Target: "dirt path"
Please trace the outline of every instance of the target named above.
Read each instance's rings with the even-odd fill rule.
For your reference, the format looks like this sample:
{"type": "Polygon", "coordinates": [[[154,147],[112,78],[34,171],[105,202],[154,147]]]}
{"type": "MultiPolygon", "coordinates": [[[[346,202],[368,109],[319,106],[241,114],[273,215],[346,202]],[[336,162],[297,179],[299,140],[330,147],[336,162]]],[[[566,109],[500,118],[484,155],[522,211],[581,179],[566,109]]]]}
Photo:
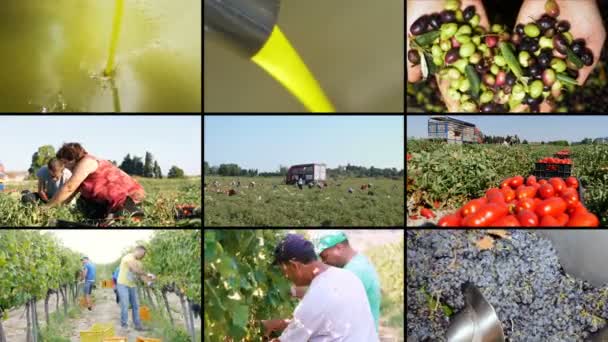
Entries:
{"type": "MultiPolygon", "coordinates": [[[[70,338],[71,342],[80,342],[80,331],[85,331],[90,329],[93,324],[98,323],[110,323],[114,325],[115,331],[115,336],[127,337],[129,342],[134,342],[138,336],[147,337],[158,338],[153,330],[142,332],[134,330],[131,312],[129,310],[129,328],[123,330],[120,326],[120,307],[115,301],[115,296],[112,289],[98,289],[94,290],[95,305],[92,311],[86,309],[82,309],[81,313],[77,318],[70,320],[66,325],[66,329],[71,333],[63,335],[70,338]]],[[[9,319],[3,322],[7,336],[8,341],[15,342],[26,342],[26,329],[27,323],[25,315],[25,308],[20,308],[9,312],[9,319]]],[[[179,298],[169,293],[168,298],[172,313],[176,326],[180,327],[184,327],[184,322],[179,298]]],[[[44,316],[44,301],[39,301],[37,304],[38,313],[41,320],[40,325],[45,327],[44,316]]],[[[54,312],[56,303],[55,296],[52,296],[49,305],[49,313],[54,312]]],[[[201,330],[201,319],[195,319],[195,329],[201,330]]],[[[63,310],[62,304],[60,300],[59,310],[63,310]]],[[[149,322],[147,327],[151,328],[149,322]]]]}

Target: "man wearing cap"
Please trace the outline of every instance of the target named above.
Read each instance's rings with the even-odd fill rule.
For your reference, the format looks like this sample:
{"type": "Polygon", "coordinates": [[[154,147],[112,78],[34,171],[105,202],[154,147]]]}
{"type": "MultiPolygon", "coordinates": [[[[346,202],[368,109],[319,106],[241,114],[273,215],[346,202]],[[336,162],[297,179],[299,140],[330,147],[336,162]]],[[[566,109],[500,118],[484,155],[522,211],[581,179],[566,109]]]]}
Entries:
{"type": "Polygon", "coordinates": [[[83,256],[81,259],[83,266],[81,274],[81,280],[84,280],[84,291],[86,304],[89,311],[92,311],[92,302],[91,300],[92,288],[95,283],[96,275],[96,269],[94,264],[90,262],[89,258],[87,256],[83,256]]]}
{"type": "Polygon", "coordinates": [[[284,275],[297,286],[308,286],[308,290],[296,308],[292,320],[276,320],[262,321],[267,336],[274,331],[283,331],[282,335],[273,342],[317,342],[332,341],[355,342],[370,342],[379,341],[365,291],[361,281],[351,272],[327,265],[318,260],[313,244],[297,234],[288,234],[275,249],[275,259],[274,264],[279,264],[284,275]]]}
{"type": "Polygon", "coordinates": [[[341,231],[333,231],[321,235],[315,242],[315,248],[317,253],[321,258],[325,264],[345,269],[354,273],[361,281],[365,289],[372,314],[374,319],[376,331],[378,328],[380,314],[381,290],[379,278],[375,269],[367,257],[353,249],[350,245],[345,233],[341,231]]]}

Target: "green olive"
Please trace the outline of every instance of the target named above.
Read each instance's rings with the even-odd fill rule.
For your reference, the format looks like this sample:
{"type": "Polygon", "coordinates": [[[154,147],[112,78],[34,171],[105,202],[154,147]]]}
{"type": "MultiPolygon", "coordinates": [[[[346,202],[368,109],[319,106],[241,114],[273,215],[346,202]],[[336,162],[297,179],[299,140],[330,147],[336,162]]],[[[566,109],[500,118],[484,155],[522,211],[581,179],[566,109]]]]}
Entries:
{"type": "Polygon", "coordinates": [[[472,32],[471,27],[467,25],[463,25],[458,29],[456,34],[459,35],[470,35],[472,32]]]}
{"type": "Polygon", "coordinates": [[[449,68],[447,71],[447,75],[449,79],[454,80],[456,80],[460,78],[461,77],[461,73],[456,69],[454,68],[449,68]]]}
{"type": "Polygon", "coordinates": [[[542,94],[543,90],[543,82],[540,80],[536,80],[532,82],[529,88],[529,93],[532,98],[537,98],[542,94]]]}
{"type": "Polygon", "coordinates": [[[457,34],[455,37],[458,42],[462,44],[466,43],[471,42],[471,38],[469,35],[463,34],[457,34]]]}
{"type": "Polygon", "coordinates": [[[459,100],[461,96],[461,94],[457,91],[459,90],[453,89],[448,89],[448,97],[454,100],[459,100]]]}
{"type": "Polygon", "coordinates": [[[520,65],[526,68],[530,65],[529,64],[528,62],[530,58],[530,55],[528,51],[521,51],[518,56],[518,58],[520,65]]]}
{"type": "Polygon", "coordinates": [[[490,71],[493,75],[497,75],[500,70],[498,66],[495,64],[494,64],[490,67],[490,71]]]}
{"type": "Polygon", "coordinates": [[[443,53],[443,52],[439,45],[433,45],[431,49],[432,56],[435,57],[441,57],[443,53]]]}
{"type": "Polygon", "coordinates": [[[493,100],[494,94],[490,91],[486,91],[482,93],[480,97],[480,103],[487,103],[493,100]]]}
{"type": "Polygon", "coordinates": [[[553,58],[550,63],[551,68],[552,68],[558,73],[564,72],[566,69],[566,63],[561,59],[557,58],[553,58]]]}
{"type": "Polygon", "coordinates": [[[447,39],[452,37],[457,32],[458,26],[456,23],[447,23],[442,25],[440,29],[441,33],[441,39],[447,39]]]}
{"type": "Polygon", "coordinates": [[[544,36],[540,38],[539,44],[541,49],[544,48],[549,48],[553,49],[553,40],[552,38],[544,37],[544,36]]]}
{"type": "Polygon", "coordinates": [[[528,36],[534,38],[534,37],[538,37],[540,34],[540,30],[538,26],[536,24],[532,23],[529,23],[525,25],[524,29],[524,33],[528,36]]]}
{"type": "Polygon", "coordinates": [[[455,11],[459,9],[461,5],[460,2],[460,0],[446,0],[445,7],[445,9],[455,11]]]}
{"type": "Polygon", "coordinates": [[[476,112],[477,110],[477,106],[472,102],[468,101],[461,104],[461,110],[464,112],[476,112]]]}
{"type": "Polygon", "coordinates": [[[473,43],[469,42],[468,42],[461,45],[460,48],[459,52],[461,57],[470,57],[475,51],[475,46],[473,43]]]}
{"type": "Polygon", "coordinates": [[[511,96],[513,100],[518,101],[522,101],[525,97],[525,92],[524,87],[520,84],[515,84],[512,89],[511,96]]]}
{"type": "Polygon", "coordinates": [[[482,56],[480,52],[476,52],[469,58],[469,62],[472,64],[478,64],[481,60],[482,56]]]}
{"type": "Polygon", "coordinates": [[[478,26],[480,22],[480,16],[477,14],[476,14],[469,20],[469,24],[474,28],[478,26]]]}
{"type": "Polygon", "coordinates": [[[452,47],[451,43],[450,41],[446,39],[447,40],[441,40],[440,43],[440,48],[445,52],[449,51],[452,47]]]}
{"type": "Polygon", "coordinates": [[[506,61],[504,57],[500,55],[496,55],[494,58],[494,62],[497,66],[502,67],[506,65],[506,61]]]}
{"type": "Polygon", "coordinates": [[[459,91],[464,92],[468,91],[470,88],[470,82],[466,78],[461,81],[459,86],[458,89],[459,91]]]}

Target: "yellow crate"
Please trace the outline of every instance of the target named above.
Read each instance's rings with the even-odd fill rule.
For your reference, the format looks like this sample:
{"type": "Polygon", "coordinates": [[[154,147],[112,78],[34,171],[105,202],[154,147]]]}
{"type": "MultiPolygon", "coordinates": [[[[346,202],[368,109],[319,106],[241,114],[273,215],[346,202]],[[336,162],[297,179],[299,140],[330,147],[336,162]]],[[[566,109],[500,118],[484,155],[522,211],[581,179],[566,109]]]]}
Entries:
{"type": "Polygon", "coordinates": [[[141,320],[146,321],[150,321],[151,319],[151,313],[148,307],[146,306],[141,306],[139,309],[140,316],[141,320]]]}
{"type": "Polygon", "coordinates": [[[113,336],[115,337],[104,338],[102,342],[128,342],[128,338],[126,337],[119,337],[113,336]]]}
{"type": "Polygon", "coordinates": [[[110,323],[95,323],[89,331],[81,331],[80,334],[81,342],[103,342],[104,338],[114,337],[115,333],[114,325],[110,323]]]}
{"type": "Polygon", "coordinates": [[[136,339],[136,342],[163,342],[161,341],[163,340],[154,338],[140,337],[138,336],[136,339]]]}
{"type": "Polygon", "coordinates": [[[113,286],[113,281],[111,280],[102,280],[102,284],[101,287],[104,288],[112,288],[113,286]]]}

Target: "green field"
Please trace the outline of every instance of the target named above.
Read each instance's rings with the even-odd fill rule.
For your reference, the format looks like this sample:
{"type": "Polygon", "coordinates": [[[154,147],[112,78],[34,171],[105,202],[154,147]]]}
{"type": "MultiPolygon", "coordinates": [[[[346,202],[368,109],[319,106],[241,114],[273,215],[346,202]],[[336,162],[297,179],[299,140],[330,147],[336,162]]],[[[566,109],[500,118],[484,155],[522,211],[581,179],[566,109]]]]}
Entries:
{"type": "Polygon", "coordinates": [[[294,185],[285,185],[281,177],[239,177],[242,187],[233,187],[230,183],[238,177],[205,177],[205,183],[209,185],[205,190],[204,208],[205,226],[218,226],[222,227],[235,226],[338,226],[395,227],[404,225],[404,179],[396,180],[384,178],[345,178],[328,181],[328,187],[322,189],[305,187],[301,191],[294,185]],[[216,190],[224,191],[234,189],[240,192],[232,197],[216,190]],[[360,190],[361,185],[372,183],[371,190],[360,190]],[[253,180],[257,185],[253,188],[245,187],[253,180]],[[217,180],[221,185],[217,188],[211,185],[217,180]],[[353,193],[348,193],[348,188],[353,188],[353,193]]]}
{"type": "MultiPolygon", "coordinates": [[[[196,177],[182,179],[159,179],[137,178],[146,191],[146,196],[143,206],[145,217],[141,222],[122,221],[112,225],[114,226],[169,226],[184,225],[201,226],[201,219],[175,221],[175,204],[190,204],[201,205],[201,177],[196,177]]],[[[5,193],[0,193],[0,226],[5,227],[36,226],[52,226],[54,220],[58,219],[76,222],[92,222],[85,221],[81,214],[75,210],[65,206],[51,209],[32,205],[24,205],[20,203],[20,191],[26,189],[36,191],[36,181],[27,181],[19,183],[8,183],[5,193]]]]}

